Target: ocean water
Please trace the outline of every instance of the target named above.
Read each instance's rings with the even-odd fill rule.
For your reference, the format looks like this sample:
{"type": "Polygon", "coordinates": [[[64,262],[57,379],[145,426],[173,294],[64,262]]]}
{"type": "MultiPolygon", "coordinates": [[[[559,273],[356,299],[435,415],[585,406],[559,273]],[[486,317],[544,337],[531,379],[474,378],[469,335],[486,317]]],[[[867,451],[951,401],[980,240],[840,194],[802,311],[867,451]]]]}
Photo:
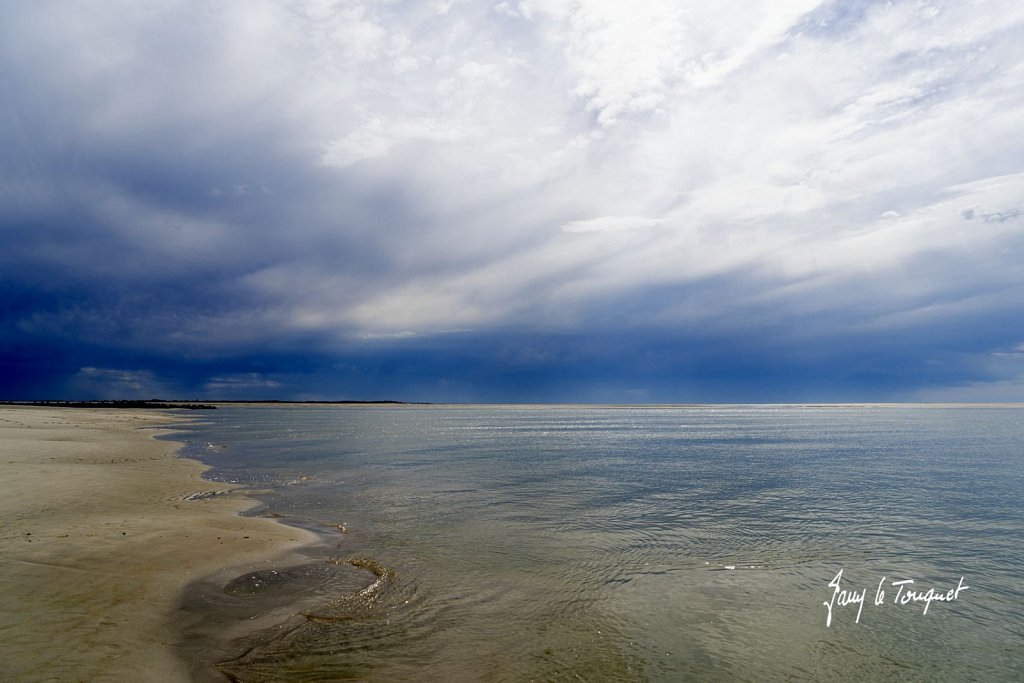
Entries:
{"type": "Polygon", "coordinates": [[[246,603],[259,629],[214,628],[225,635],[213,663],[239,681],[626,681],[903,680],[996,681],[1024,679],[1024,408],[976,406],[724,406],[690,407],[419,406],[323,407],[220,408],[176,437],[189,440],[189,453],[215,466],[208,477],[264,489],[262,511],[322,531],[325,545],[292,572],[244,576],[228,586],[231,610],[200,600],[222,622],[246,603]]]}

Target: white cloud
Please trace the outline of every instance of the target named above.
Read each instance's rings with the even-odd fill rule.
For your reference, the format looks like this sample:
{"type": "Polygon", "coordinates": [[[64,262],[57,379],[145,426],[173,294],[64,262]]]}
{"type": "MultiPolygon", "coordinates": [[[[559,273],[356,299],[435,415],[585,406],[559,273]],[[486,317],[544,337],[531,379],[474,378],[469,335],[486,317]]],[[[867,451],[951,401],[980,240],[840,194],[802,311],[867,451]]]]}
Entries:
{"type": "Polygon", "coordinates": [[[612,232],[624,230],[631,230],[649,228],[660,224],[662,220],[641,217],[604,216],[597,218],[573,221],[564,224],[561,228],[564,232],[573,233],[612,232]]]}

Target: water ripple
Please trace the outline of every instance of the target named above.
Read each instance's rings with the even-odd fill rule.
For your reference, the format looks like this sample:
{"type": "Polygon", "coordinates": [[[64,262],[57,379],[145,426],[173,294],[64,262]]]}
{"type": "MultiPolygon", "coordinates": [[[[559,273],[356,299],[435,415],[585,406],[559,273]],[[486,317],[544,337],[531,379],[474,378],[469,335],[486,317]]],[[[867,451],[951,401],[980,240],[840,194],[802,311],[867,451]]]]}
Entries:
{"type": "Polygon", "coordinates": [[[291,518],[347,520],[338,563],[373,576],[358,586],[324,585],[245,653],[221,660],[222,670],[240,681],[419,681],[934,680],[1021,680],[1024,666],[1016,655],[1024,630],[1024,553],[1018,539],[1024,520],[1021,410],[993,408],[733,406],[696,408],[458,408],[217,411],[194,441],[228,446],[203,454],[219,477],[260,483],[303,480],[303,486],[280,487],[269,504],[291,518]],[[954,587],[962,575],[970,588],[952,603],[895,605],[893,586],[879,605],[872,600],[878,584],[912,578],[921,589],[954,587]],[[868,593],[858,624],[854,608],[841,608],[825,628],[829,583],[841,569],[845,586],[868,593]]]}

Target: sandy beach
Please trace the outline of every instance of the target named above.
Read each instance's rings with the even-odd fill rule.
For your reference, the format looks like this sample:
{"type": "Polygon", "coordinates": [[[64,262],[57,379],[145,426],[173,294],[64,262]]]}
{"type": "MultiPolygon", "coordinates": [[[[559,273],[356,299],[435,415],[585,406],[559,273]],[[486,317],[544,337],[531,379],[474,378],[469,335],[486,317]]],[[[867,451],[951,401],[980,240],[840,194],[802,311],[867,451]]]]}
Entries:
{"type": "Polygon", "coordinates": [[[263,518],[242,517],[238,515],[255,503],[227,485],[202,480],[203,464],[176,456],[178,444],[153,439],[161,426],[183,418],[169,412],[15,407],[0,407],[0,679],[7,681],[188,681],[188,668],[171,650],[179,637],[170,626],[184,588],[190,582],[228,567],[270,562],[316,540],[313,534],[263,518]],[[210,498],[200,495],[212,491],[223,492],[210,498]]]}

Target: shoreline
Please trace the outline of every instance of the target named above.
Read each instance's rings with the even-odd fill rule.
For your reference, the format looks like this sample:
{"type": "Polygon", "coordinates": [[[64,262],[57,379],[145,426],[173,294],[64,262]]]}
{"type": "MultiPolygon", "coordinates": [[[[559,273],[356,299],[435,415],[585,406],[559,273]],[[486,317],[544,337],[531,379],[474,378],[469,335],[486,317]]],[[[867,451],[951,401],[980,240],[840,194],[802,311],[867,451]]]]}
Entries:
{"type": "Polygon", "coordinates": [[[186,419],[170,412],[0,406],[0,675],[10,680],[83,680],[190,681],[195,672],[178,650],[183,635],[174,628],[181,599],[190,584],[228,569],[265,568],[289,563],[291,553],[322,541],[315,533],[267,518],[240,516],[259,504],[237,486],[202,480],[207,465],[178,455],[184,444],[153,438],[170,432],[163,428],[186,419]]]}

